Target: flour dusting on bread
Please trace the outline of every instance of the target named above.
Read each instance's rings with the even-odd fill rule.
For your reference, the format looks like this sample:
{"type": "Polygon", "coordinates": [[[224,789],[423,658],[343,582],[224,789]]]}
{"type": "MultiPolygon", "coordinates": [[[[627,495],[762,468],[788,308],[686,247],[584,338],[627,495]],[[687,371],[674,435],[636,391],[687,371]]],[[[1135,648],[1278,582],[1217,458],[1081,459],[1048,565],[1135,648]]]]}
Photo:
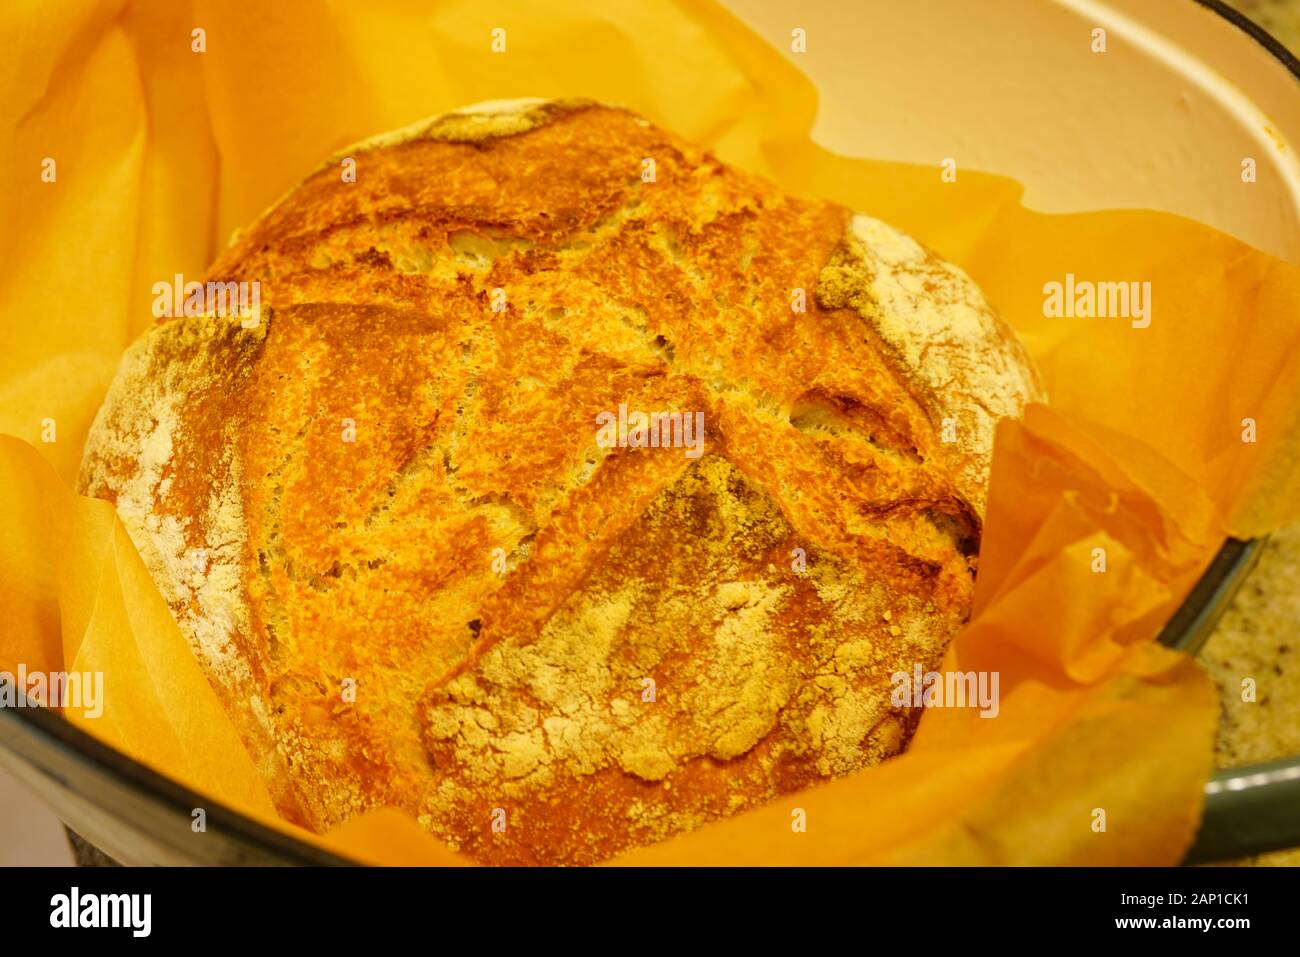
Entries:
{"type": "Polygon", "coordinates": [[[853,215],[844,243],[820,275],[817,298],[829,308],[850,307],[869,323],[898,367],[921,392],[937,423],[950,419],[953,456],[958,460],[962,489],[982,514],[996,425],[1001,418],[1018,417],[1027,403],[1046,399],[1029,355],[968,275],[896,228],[866,215],[853,215]]]}

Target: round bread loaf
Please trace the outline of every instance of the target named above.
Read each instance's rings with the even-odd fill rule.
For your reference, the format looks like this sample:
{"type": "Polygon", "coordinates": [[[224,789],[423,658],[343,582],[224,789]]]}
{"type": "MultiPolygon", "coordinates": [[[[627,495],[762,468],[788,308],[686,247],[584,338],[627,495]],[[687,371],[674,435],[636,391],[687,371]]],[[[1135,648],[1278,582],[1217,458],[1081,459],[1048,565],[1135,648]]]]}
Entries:
{"type": "Polygon", "coordinates": [[[622,110],[579,100],[485,103],[367,141],[331,160],[233,240],[206,279],[261,284],[259,322],[209,309],[156,322],[127,352],[85,448],[81,490],[115,502],[117,511],[288,818],[320,831],[375,806],[401,807],[447,843],[484,862],[593,863],[889,757],[907,744],[917,713],[891,703],[891,674],[933,668],[969,613],[994,424],[1042,395],[1027,354],[968,277],[889,226],[827,202],[795,198],[622,110]]]}

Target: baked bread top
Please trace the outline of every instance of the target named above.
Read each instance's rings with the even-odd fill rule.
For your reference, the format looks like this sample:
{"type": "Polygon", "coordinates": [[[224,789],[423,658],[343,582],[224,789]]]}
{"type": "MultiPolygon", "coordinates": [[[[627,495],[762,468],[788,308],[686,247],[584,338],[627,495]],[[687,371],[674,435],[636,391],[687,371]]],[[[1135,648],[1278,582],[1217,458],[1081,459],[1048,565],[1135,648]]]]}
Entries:
{"type": "Polygon", "coordinates": [[[260,283],[261,317],[255,327],[216,313],[160,320],[128,350],[85,447],[81,490],[111,500],[289,819],[320,830],[376,805],[400,806],[449,843],[485,862],[590,863],[885,758],[903,748],[917,715],[890,702],[890,674],[935,665],[968,614],[994,425],[1042,394],[1028,356],[969,278],[895,229],[831,203],[794,198],[625,111],[588,102],[523,100],[479,105],[364,142],[332,159],[233,240],[206,278],[260,283]],[[637,448],[650,412],[665,442],[637,448]]]}

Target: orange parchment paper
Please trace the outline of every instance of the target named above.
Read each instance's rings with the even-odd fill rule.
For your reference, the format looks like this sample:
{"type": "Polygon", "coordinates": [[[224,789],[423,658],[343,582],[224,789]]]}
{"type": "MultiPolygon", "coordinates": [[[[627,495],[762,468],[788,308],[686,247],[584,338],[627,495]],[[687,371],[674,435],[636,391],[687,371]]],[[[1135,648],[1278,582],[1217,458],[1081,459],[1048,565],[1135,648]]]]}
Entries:
{"type": "MultiPolygon", "coordinates": [[[[967,171],[950,184],[934,169],[834,156],[811,143],[816,89],[772,47],[712,3],[609,3],[596,12],[557,2],[135,2],[7,3],[1,13],[0,119],[6,144],[0,162],[0,580],[0,670],[100,670],[107,676],[103,717],[65,716],[105,742],[221,802],[304,838],[309,835],[275,819],[267,793],[110,506],[72,493],[84,437],[123,349],[151,320],[151,284],[179,273],[198,277],[234,228],[250,220],[333,152],[368,135],[479,100],[521,96],[585,96],[621,104],[798,194],[831,198],[895,223],[969,270],[1029,346],[1044,373],[1052,401],[999,428],[973,620],[950,648],[944,669],[998,671],[1000,713],[988,720],[973,709],[929,709],[904,756],[621,859],[625,863],[1177,863],[1193,837],[1212,756],[1217,694],[1196,663],[1151,641],[1229,533],[1253,535],[1300,516],[1295,480],[1300,373],[1300,272],[1229,237],[1176,216],[1137,211],[1048,216],[1023,209],[1015,182],[967,171]],[[1043,284],[1066,274],[1153,283],[1153,323],[1143,330],[1124,322],[1043,317],[1043,284]],[[492,30],[505,27],[506,53],[491,51],[492,30]],[[47,157],[56,161],[54,183],[41,178],[47,157]],[[1243,441],[1244,419],[1253,420],[1256,441],[1243,441]]],[[[395,811],[375,811],[316,841],[363,861],[448,864],[460,860],[395,811]]]]}

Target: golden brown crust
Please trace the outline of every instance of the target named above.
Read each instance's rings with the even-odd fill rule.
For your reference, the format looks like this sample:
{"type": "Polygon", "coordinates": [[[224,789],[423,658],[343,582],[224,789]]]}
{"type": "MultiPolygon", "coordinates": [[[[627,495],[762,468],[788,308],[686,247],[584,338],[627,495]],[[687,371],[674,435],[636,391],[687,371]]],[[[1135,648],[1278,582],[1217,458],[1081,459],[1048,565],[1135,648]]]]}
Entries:
{"type": "Polygon", "coordinates": [[[81,474],[85,491],[116,500],[124,521],[253,750],[281,780],[280,807],[322,830],[370,807],[395,804],[480,861],[592,862],[889,756],[903,746],[915,716],[889,705],[889,673],[934,664],[968,613],[987,449],[977,428],[945,444],[940,423],[959,393],[997,415],[1018,413],[1033,372],[982,298],[964,340],[937,318],[933,351],[958,373],[948,387],[910,361],[912,342],[888,326],[887,262],[857,274],[843,252],[861,239],[850,213],[832,204],[791,198],[622,110],[577,101],[527,102],[467,111],[352,147],[356,182],[328,163],[233,241],[208,278],[261,282],[263,325],[253,331],[213,318],[167,320],[133,347],[95,425],[81,474]],[[703,412],[706,442],[698,458],[679,448],[604,448],[596,440],[598,413],[631,410],[703,412]],[[983,350],[1009,372],[985,388],[983,350]],[[216,559],[206,573],[184,571],[196,549],[216,559]]]}

